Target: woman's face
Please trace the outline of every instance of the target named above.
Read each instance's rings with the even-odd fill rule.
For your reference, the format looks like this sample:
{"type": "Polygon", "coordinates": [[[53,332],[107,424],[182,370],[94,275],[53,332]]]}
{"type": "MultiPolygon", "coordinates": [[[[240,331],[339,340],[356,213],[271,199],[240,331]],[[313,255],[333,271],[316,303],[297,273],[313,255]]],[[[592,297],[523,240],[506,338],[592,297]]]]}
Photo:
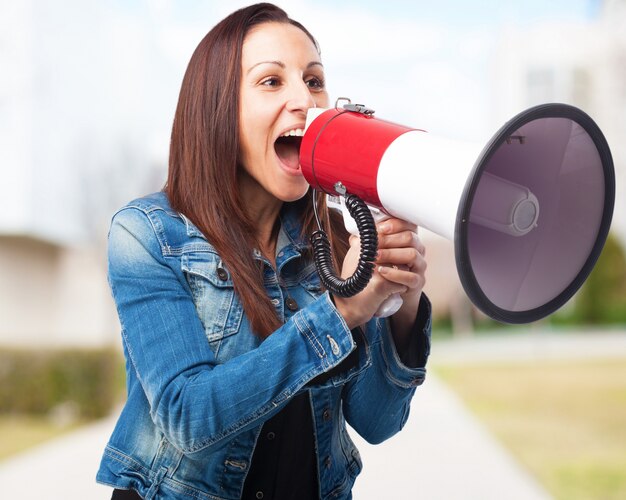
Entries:
{"type": "Polygon", "coordinates": [[[282,201],[293,201],[301,198],[307,191],[308,185],[302,175],[299,163],[299,146],[305,123],[307,109],[314,107],[328,107],[328,96],[325,88],[323,67],[318,53],[313,43],[303,31],[291,24],[271,22],[259,25],[251,29],[244,40],[242,51],[242,71],[239,120],[240,147],[239,158],[244,171],[240,177],[244,199],[248,202],[267,200],[267,195],[282,201]]]}

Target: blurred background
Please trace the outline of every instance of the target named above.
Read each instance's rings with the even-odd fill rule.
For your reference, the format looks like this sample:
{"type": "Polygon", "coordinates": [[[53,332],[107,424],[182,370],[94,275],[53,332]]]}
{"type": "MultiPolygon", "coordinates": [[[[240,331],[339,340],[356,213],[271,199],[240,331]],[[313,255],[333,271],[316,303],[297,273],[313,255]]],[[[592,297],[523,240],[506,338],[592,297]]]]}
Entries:
{"type": "MultiPolygon", "coordinates": [[[[617,180],[616,206],[611,235],[596,269],[579,293],[558,313],[536,324],[505,328],[475,311],[464,294],[456,274],[452,243],[424,231],[429,260],[427,291],[435,307],[432,373],[445,383],[551,495],[560,498],[626,498],[626,143],[626,0],[374,1],[293,0],[275,2],[312,32],[321,45],[331,102],[343,95],[375,109],[378,116],[455,139],[484,141],[510,118],[527,107],[544,102],[562,102],[578,106],[590,114],[604,132],[613,153],[617,180]]],[[[162,188],[166,177],[170,130],[182,77],[191,54],[205,33],[224,16],[251,1],[83,0],[0,0],[0,467],[32,446],[114,412],[123,400],[124,378],[117,319],[106,281],[106,236],[111,215],[128,200],[162,188]]]]}

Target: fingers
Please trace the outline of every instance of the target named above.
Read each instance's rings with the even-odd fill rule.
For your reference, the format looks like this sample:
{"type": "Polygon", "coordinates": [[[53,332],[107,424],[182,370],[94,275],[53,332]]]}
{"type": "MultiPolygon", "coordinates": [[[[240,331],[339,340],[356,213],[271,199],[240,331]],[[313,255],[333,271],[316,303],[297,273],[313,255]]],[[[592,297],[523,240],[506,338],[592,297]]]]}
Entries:
{"type": "Polygon", "coordinates": [[[387,248],[416,248],[419,253],[423,256],[425,255],[426,249],[424,245],[415,232],[409,231],[404,231],[399,233],[388,235],[379,235],[379,241],[378,245],[380,250],[387,248]]]}
{"type": "Polygon", "coordinates": [[[402,265],[407,266],[409,270],[412,270],[420,267],[420,262],[425,262],[424,255],[425,251],[422,244],[420,248],[412,247],[380,249],[377,254],[376,263],[383,265],[402,265]]]}
{"type": "Polygon", "coordinates": [[[399,219],[391,218],[384,221],[377,227],[378,231],[378,245],[380,249],[389,248],[413,247],[417,249],[420,254],[424,256],[426,250],[418,236],[418,225],[399,219]]]}
{"type": "Polygon", "coordinates": [[[405,265],[395,265],[385,264],[377,266],[377,272],[385,279],[396,284],[406,286],[408,290],[420,290],[424,287],[426,280],[427,263],[425,259],[421,258],[413,264],[413,267],[409,267],[405,265]]]}
{"type": "Polygon", "coordinates": [[[383,273],[387,273],[387,269],[395,270],[391,268],[383,268],[379,266],[370,283],[372,290],[372,292],[384,299],[393,294],[398,293],[403,294],[407,292],[409,288],[407,284],[392,279],[388,279],[383,273]],[[382,268],[382,274],[380,271],[382,268]],[[377,274],[381,274],[378,277],[377,274]]]}
{"type": "Polygon", "coordinates": [[[406,285],[387,279],[378,272],[375,271],[366,288],[360,293],[348,298],[344,298],[337,295],[334,296],[334,301],[338,311],[343,317],[350,329],[360,325],[372,318],[383,302],[390,296],[396,293],[403,295],[407,293],[409,289],[406,285]]]}
{"type": "Polygon", "coordinates": [[[394,218],[390,218],[380,223],[377,227],[379,234],[392,234],[404,231],[409,231],[417,234],[418,229],[418,225],[400,219],[394,218]]]}
{"type": "Polygon", "coordinates": [[[425,267],[425,260],[423,268],[420,272],[411,271],[400,268],[402,267],[390,266],[379,266],[377,269],[381,276],[389,281],[405,287],[405,291],[410,290],[421,290],[425,284],[425,275],[426,265],[425,267]]]}
{"type": "MultiPolygon", "coordinates": [[[[423,261],[426,253],[426,248],[414,230],[403,230],[399,232],[388,234],[379,234],[379,247],[376,260],[377,264],[400,265],[408,266],[410,270],[419,266],[420,261],[423,261]]],[[[398,224],[398,227],[406,227],[405,224],[398,224]]],[[[396,219],[394,221],[403,222],[396,219]]]]}
{"type": "MultiPolygon", "coordinates": [[[[359,324],[371,318],[379,308],[381,303],[393,294],[398,293],[405,299],[413,297],[420,293],[424,285],[426,264],[425,256],[425,247],[417,235],[418,229],[416,225],[399,219],[391,218],[380,223],[378,227],[379,249],[376,259],[376,268],[372,278],[365,289],[354,297],[347,298],[335,297],[335,301],[338,309],[348,324],[359,324]]],[[[344,279],[353,273],[356,267],[360,250],[360,237],[352,235],[349,240],[350,248],[344,260],[341,274],[344,279]]]]}
{"type": "Polygon", "coordinates": [[[406,286],[408,291],[414,292],[421,291],[425,283],[425,274],[427,266],[425,256],[426,248],[417,235],[417,226],[397,219],[390,219],[384,223],[391,223],[386,227],[381,223],[379,235],[379,248],[376,260],[378,273],[387,280],[397,284],[406,286]]]}

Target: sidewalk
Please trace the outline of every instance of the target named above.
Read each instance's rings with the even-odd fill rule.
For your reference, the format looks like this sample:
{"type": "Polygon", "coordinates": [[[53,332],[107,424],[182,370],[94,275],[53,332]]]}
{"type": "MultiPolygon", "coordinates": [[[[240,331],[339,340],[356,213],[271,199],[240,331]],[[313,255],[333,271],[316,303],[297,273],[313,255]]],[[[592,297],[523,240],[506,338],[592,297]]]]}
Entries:
{"type": "Polygon", "coordinates": [[[9,500],[33,500],[37,499],[56,500],[91,500],[110,499],[112,489],[95,484],[95,476],[100,460],[100,455],[105,446],[115,421],[114,419],[106,419],[49,442],[9,460],[0,462],[0,497],[9,500]]]}
{"type": "MultiPolygon", "coordinates": [[[[409,421],[402,432],[381,445],[371,446],[352,434],[363,458],[364,469],[354,488],[354,500],[518,500],[548,500],[549,496],[467,410],[456,396],[431,372],[414,397],[409,421]]],[[[110,498],[111,489],[95,483],[94,479],[102,451],[115,420],[111,418],[89,426],[4,462],[0,462],[0,479],[2,498],[14,500],[46,499],[57,500],[105,500],[110,498]]],[[[439,363],[467,362],[477,360],[508,360],[548,358],[626,357],[626,332],[599,332],[591,334],[539,332],[503,336],[493,335],[454,341],[434,341],[432,361],[439,363]]]]}
{"type": "Polygon", "coordinates": [[[357,438],[353,438],[361,453],[364,469],[354,488],[354,500],[546,500],[551,498],[513,459],[510,455],[465,408],[458,398],[438,379],[429,372],[425,384],[417,390],[413,400],[410,417],[403,431],[380,445],[372,446],[357,438]]]}
{"type": "Polygon", "coordinates": [[[430,361],[440,364],[450,364],[474,362],[504,361],[569,360],[626,358],[626,329],[608,329],[564,331],[535,329],[527,332],[501,334],[497,332],[448,340],[435,340],[430,361]]]}
{"type": "MultiPolygon", "coordinates": [[[[413,500],[417,499],[474,500],[540,500],[550,498],[511,458],[508,454],[465,409],[456,397],[433,375],[429,374],[425,385],[418,389],[412,405],[412,412],[406,427],[400,434],[380,445],[372,446],[355,437],[364,462],[364,469],[356,484],[354,491],[354,500],[413,500]]],[[[115,419],[107,419],[49,443],[8,461],[0,463],[0,481],[3,498],[15,500],[47,499],[54,500],[104,500],[110,498],[111,489],[95,484],[94,478],[103,449],[115,419]]]]}

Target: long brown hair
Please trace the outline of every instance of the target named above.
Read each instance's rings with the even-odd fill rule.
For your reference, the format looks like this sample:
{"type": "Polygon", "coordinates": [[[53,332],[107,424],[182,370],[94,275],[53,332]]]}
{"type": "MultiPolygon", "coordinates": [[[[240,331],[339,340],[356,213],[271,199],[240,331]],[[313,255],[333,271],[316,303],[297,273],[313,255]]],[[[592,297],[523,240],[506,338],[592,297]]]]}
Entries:
{"type": "MultiPolygon", "coordinates": [[[[239,96],[242,46],[245,36],[252,27],[267,22],[289,23],[301,29],[312,41],[319,52],[319,46],[311,34],[299,23],[289,18],[283,10],[269,3],[261,3],[238,10],[224,19],[207,34],[193,53],[184,76],[174,120],[171,139],[168,177],[165,189],[173,209],[183,214],[192,221],[218,251],[233,280],[234,286],[255,334],[264,338],[279,327],[281,323],[263,285],[262,269],[253,256],[253,248],[258,247],[254,227],[244,208],[237,182],[239,139],[239,96]]],[[[324,197],[319,195],[318,206],[323,222],[330,228],[331,242],[338,262],[342,261],[347,249],[347,241],[341,220],[327,209],[324,197]]],[[[297,202],[302,214],[303,233],[310,234],[316,227],[313,215],[311,196],[307,196],[297,202]]]]}

